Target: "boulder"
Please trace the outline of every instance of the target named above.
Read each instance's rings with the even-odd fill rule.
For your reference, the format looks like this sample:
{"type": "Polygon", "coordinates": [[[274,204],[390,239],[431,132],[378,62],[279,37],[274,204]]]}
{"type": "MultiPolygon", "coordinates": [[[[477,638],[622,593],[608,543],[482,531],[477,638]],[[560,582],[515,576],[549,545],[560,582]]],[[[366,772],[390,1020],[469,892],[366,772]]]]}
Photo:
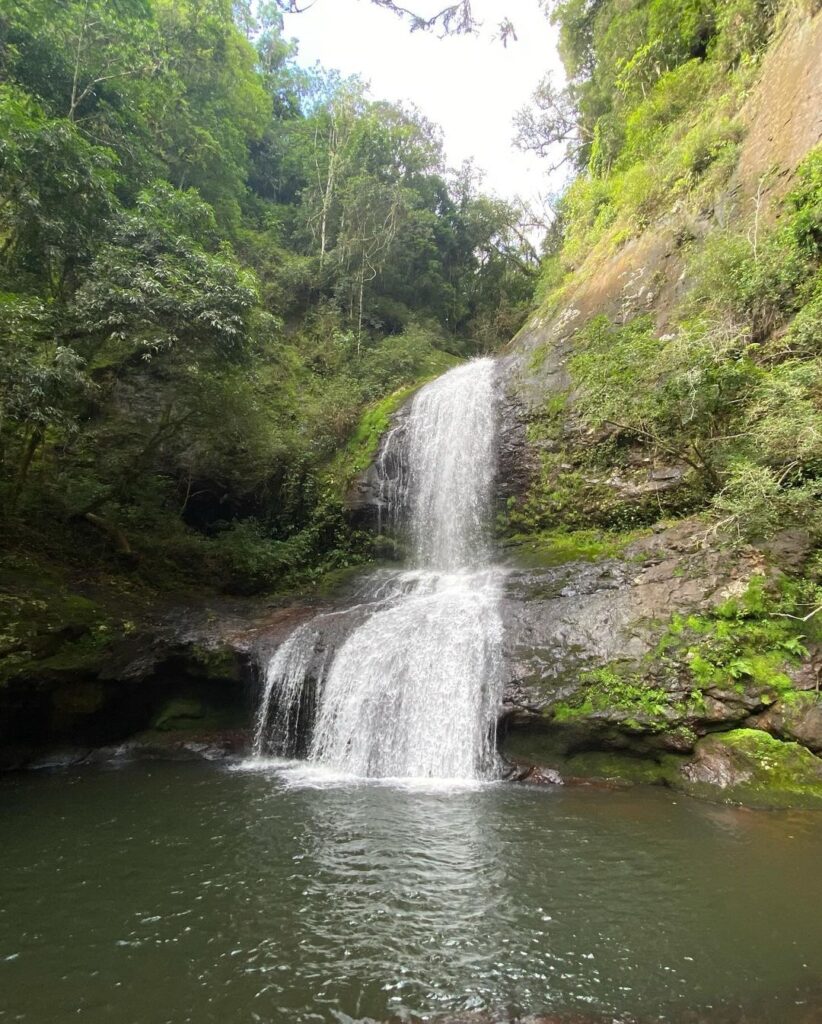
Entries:
{"type": "Polygon", "coordinates": [[[675,783],[677,787],[691,794],[725,802],[767,807],[805,805],[822,807],[822,760],[799,744],[780,741],[760,730],[738,729],[704,737],[696,745],[693,759],[681,766],[675,783]]]}
{"type": "Polygon", "coordinates": [[[801,743],[815,753],[822,754],[822,694],[814,692],[794,693],[790,700],[783,699],[777,702],[760,715],[752,717],[746,724],[754,728],[762,729],[775,736],[801,743]]]}

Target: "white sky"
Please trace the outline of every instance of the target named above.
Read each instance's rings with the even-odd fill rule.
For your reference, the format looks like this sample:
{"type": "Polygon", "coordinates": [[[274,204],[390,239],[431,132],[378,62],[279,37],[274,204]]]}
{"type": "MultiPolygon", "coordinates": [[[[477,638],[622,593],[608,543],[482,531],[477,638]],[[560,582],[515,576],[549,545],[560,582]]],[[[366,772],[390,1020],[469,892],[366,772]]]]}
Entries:
{"type": "MultiPolygon", "coordinates": [[[[317,61],[327,68],[336,68],[345,75],[358,74],[370,84],[374,99],[410,101],[443,129],[448,164],[455,167],[470,156],[486,173],[483,188],[509,199],[519,196],[529,201],[550,190],[546,165],[534,156],[516,151],[512,144],[514,112],[526,103],[542,76],[551,68],[561,74],[554,29],[540,10],[538,0],[473,0],[474,14],[484,23],[479,36],[439,38],[433,33],[410,32],[408,24],[366,0],[318,0],[301,14],[285,16],[285,37],[298,39],[300,63],[307,67],[317,61]],[[505,13],[513,21],[518,38],[505,47],[492,36],[505,13]]],[[[405,0],[405,5],[426,15],[445,5],[427,0],[405,0]]]]}

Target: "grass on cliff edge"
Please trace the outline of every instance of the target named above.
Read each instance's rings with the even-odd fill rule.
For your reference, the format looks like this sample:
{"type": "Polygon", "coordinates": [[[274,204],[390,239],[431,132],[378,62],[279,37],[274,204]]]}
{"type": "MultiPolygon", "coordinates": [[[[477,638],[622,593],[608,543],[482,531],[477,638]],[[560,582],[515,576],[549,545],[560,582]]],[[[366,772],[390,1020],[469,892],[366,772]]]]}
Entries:
{"type": "Polygon", "coordinates": [[[336,453],[326,468],[326,478],[335,490],[343,494],[356,476],[366,470],[377,454],[382,437],[389,429],[392,417],[409,398],[423,386],[459,364],[460,359],[445,352],[437,352],[436,369],[408,386],[402,387],[367,407],[364,411],[351,437],[344,447],[336,453]]]}

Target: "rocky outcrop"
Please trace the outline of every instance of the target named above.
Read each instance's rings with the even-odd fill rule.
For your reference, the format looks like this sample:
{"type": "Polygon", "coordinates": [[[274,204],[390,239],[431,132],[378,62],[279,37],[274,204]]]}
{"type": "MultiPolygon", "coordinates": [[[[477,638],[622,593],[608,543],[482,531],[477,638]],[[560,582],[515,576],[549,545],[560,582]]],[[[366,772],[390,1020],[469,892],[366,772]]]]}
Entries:
{"type": "Polygon", "coordinates": [[[0,685],[0,767],[19,767],[31,764],[88,760],[98,748],[186,757],[194,750],[207,754],[237,752],[247,745],[257,690],[256,646],[263,635],[269,645],[279,643],[303,619],[314,612],[315,602],[273,607],[262,602],[218,600],[159,609],[135,626],[132,633],[99,644],[85,643],[82,658],[63,638],[54,655],[24,662],[0,685]]]}
{"type": "Polygon", "coordinates": [[[775,736],[785,738],[800,743],[816,754],[822,754],[822,695],[815,685],[812,691],[792,694],[790,699],[780,700],[760,714],[748,719],[745,724],[753,728],[763,730],[775,736]]]}
{"type": "MultiPolygon", "coordinates": [[[[619,326],[647,316],[662,340],[676,333],[687,310],[683,302],[696,272],[692,256],[713,233],[745,229],[755,212],[757,224],[771,224],[794,181],[797,166],[822,139],[822,86],[816,73],[822,46],[822,12],[817,4],[785,12],[738,118],[744,127],[734,171],[698,204],[674,203],[633,237],[600,237],[584,250],[564,249],[564,279],[511,342],[501,362],[502,420],[511,427],[504,440],[504,474],[533,483],[508,489],[507,499],[518,497],[504,530],[513,540],[505,603],[508,668],[502,746],[516,759],[587,777],[597,772],[580,758],[603,758],[626,754],[651,766],[651,780],[680,785],[690,776],[658,771],[664,757],[692,758],[694,781],[710,758],[731,757],[712,737],[742,729],[801,748],[815,765],[822,753],[822,653],[811,635],[795,636],[794,658],[774,648],[758,662],[743,642],[716,672],[709,657],[718,640],[704,620],[695,625],[707,632],[680,646],[680,661],[663,653],[673,616],[707,618],[730,596],[741,594],[753,576],[775,579],[802,567],[808,540],[784,535],[773,545],[724,550],[708,524],[686,518],[707,504],[720,485],[701,467],[659,445],[643,444],[643,435],[609,422],[595,426],[581,422],[570,367],[581,328],[600,315],[619,326]],[[617,554],[603,551],[590,563],[571,555],[538,563],[551,534],[600,527],[612,535],[641,526],[656,531],[617,554]],[[680,519],[674,528],[654,524],[680,519]]],[[[631,763],[619,767],[620,776],[644,776],[631,763]]],[[[716,780],[705,778],[699,785],[720,788],[716,780]]]]}
{"type": "Polygon", "coordinates": [[[377,448],[367,467],[355,475],[346,489],[343,502],[352,526],[381,535],[390,528],[391,507],[384,480],[398,478],[399,472],[397,457],[401,449],[401,441],[413,397],[413,393],[389,415],[387,428],[380,438],[377,448]]]}
{"type": "Polygon", "coordinates": [[[818,73],[822,49],[822,15],[811,18],[799,17],[790,19],[765,57],[759,81],[745,105],[741,116],[748,128],[731,188],[743,202],[757,196],[772,201],[785,193],[790,187],[795,169],[807,153],[822,140],[822,76],[818,73]]]}
{"type": "Polygon", "coordinates": [[[393,443],[388,451],[389,438],[403,432],[412,398],[408,397],[389,417],[389,426],[380,439],[374,458],[363,470],[355,475],[346,491],[344,502],[352,525],[358,529],[368,529],[380,535],[389,525],[391,511],[385,487],[385,476],[396,477],[398,468],[395,461],[399,446],[393,443]]]}
{"type": "MultiPolygon", "coordinates": [[[[741,727],[803,746],[813,765],[822,749],[822,706],[810,660],[784,667],[794,677],[730,675],[697,685],[687,662],[656,654],[672,616],[705,615],[745,590],[752,577],[776,573],[775,560],[785,568],[801,560],[808,541],[800,534],[785,533],[766,549],[725,550],[699,520],[690,520],[650,534],[628,545],[620,558],[509,570],[504,601],[505,640],[508,670],[501,727],[503,753],[512,758],[521,774],[527,764],[559,771],[561,777],[597,777],[597,761],[579,761],[581,755],[619,752],[647,760],[647,771],[630,762],[620,765],[617,778],[680,784],[680,778],[657,771],[660,759],[670,754],[695,756],[698,765],[713,746],[702,739],[741,727]]],[[[614,766],[606,759],[599,767],[606,778],[614,766]]]]}
{"type": "MultiPolygon", "coordinates": [[[[701,522],[691,520],[642,538],[627,547],[623,558],[590,563],[572,562],[553,567],[509,570],[505,602],[506,640],[510,677],[506,700],[515,719],[534,714],[541,716],[555,704],[577,691],[581,672],[613,661],[637,661],[651,650],[659,634],[659,623],[668,620],[672,614],[719,603],[762,566],[761,555],[753,551],[740,559],[710,543],[709,532],[701,522]]],[[[734,692],[729,718],[745,717],[749,712],[736,707],[742,696],[734,692]]]]}
{"type": "Polygon", "coordinates": [[[762,806],[781,806],[799,803],[822,807],[822,761],[797,743],[781,742],[761,731],[740,729],[706,737],[696,745],[693,759],[681,766],[673,783],[676,787],[694,795],[762,806]]]}

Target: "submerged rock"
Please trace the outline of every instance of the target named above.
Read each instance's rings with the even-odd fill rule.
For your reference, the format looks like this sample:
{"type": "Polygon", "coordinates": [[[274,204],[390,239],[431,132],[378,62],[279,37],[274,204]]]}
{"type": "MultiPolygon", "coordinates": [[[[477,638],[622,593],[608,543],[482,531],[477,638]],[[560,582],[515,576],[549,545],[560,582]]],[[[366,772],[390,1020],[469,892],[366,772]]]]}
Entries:
{"type": "Polygon", "coordinates": [[[564,785],[564,780],[561,774],[555,769],[534,764],[512,762],[510,774],[506,776],[507,781],[524,782],[534,785],[564,785]]]}

